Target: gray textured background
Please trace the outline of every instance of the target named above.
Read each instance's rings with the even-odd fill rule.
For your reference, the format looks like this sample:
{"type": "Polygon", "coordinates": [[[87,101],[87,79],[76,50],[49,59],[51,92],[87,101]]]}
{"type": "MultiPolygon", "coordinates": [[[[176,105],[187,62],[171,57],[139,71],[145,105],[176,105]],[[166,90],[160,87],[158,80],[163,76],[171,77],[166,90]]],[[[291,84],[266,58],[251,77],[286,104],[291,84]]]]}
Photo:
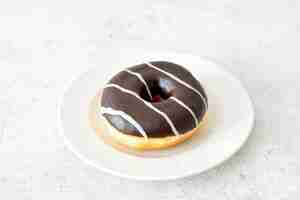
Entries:
{"type": "Polygon", "coordinates": [[[299,199],[300,193],[300,125],[299,121],[300,103],[300,54],[300,1],[294,0],[258,0],[182,1],[176,0],[128,1],[60,1],[56,0],[42,1],[13,1],[0,1],[0,193],[0,198],[24,200],[39,199],[68,199],[76,200],[87,199],[91,200],[102,199],[181,199],[185,200],[238,199],[256,200],[299,199]],[[107,175],[85,165],[66,149],[61,139],[57,134],[57,97],[62,91],[62,86],[76,75],[90,67],[101,66],[101,57],[105,56],[105,48],[112,45],[149,46],[188,52],[209,57],[221,63],[243,81],[254,101],[256,112],[256,126],[250,138],[242,150],[227,162],[216,168],[197,176],[181,180],[166,182],[140,182],[127,180],[107,175]]]}

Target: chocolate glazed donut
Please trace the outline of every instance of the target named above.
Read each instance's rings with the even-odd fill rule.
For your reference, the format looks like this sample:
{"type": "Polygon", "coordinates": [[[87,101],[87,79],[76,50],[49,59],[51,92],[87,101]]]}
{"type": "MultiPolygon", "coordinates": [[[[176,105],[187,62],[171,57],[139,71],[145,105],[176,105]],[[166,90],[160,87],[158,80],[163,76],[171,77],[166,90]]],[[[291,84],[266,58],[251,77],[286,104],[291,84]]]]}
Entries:
{"type": "Polygon", "coordinates": [[[160,138],[170,136],[177,136],[185,133],[197,127],[206,113],[208,107],[207,98],[203,88],[198,81],[191,73],[181,66],[173,63],[161,61],[158,61],[137,65],[127,69],[117,74],[105,85],[101,101],[101,113],[107,120],[109,124],[121,132],[128,135],[149,138],[160,138]]]}

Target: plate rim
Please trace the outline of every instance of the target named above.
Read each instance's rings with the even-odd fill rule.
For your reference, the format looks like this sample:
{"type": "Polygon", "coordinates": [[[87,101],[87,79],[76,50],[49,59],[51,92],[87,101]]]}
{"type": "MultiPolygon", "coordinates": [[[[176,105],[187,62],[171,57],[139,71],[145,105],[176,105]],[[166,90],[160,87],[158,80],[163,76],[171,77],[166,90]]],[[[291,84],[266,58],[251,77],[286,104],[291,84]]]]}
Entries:
{"type": "MultiPolygon", "coordinates": [[[[185,53],[173,51],[158,51],[160,52],[164,52],[168,54],[176,55],[180,54],[183,55],[192,56],[207,62],[214,64],[216,68],[224,73],[233,80],[239,83],[239,84],[245,93],[248,99],[250,104],[251,114],[251,121],[249,129],[247,135],[240,144],[238,148],[234,149],[234,151],[229,154],[222,159],[221,159],[207,167],[203,170],[195,171],[190,171],[177,175],[160,177],[144,176],[136,176],[125,174],[109,168],[98,165],[95,161],[91,160],[86,157],[76,149],[70,140],[66,137],[64,128],[63,127],[63,122],[61,113],[65,95],[67,91],[71,88],[76,81],[83,77],[90,72],[96,69],[95,67],[91,67],[85,70],[80,73],[75,75],[63,86],[58,98],[58,105],[57,110],[58,118],[57,116],[58,128],[58,134],[63,140],[64,145],[80,160],[87,165],[105,173],[127,179],[135,180],[140,181],[166,181],[180,179],[189,177],[200,174],[207,171],[219,166],[227,161],[237,153],[238,153],[245,144],[252,132],[255,125],[255,110],[253,100],[249,94],[242,81],[233,74],[227,70],[219,63],[212,59],[202,56],[197,55],[190,53],[185,53]]],[[[130,50],[133,50],[132,47],[130,50]]],[[[135,50],[139,49],[134,49],[135,50]]]]}

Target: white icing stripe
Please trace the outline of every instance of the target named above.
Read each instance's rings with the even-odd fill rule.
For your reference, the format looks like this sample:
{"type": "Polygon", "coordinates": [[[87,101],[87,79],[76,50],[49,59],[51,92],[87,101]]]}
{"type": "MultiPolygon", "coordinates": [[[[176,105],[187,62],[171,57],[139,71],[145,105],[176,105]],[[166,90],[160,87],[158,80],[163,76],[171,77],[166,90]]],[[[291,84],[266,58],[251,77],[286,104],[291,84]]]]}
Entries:
{"type": "Polygon", "coordinates": [[[136,128],[145,139],[148,139],[148,137],[146,133],[140,124],[135,121],[131,116],[127,114],[122,111],[118,110],[113,110],[115,109],[102,107],[100,109],[101,114],[105,114],[116,115],[120,116],[124,119],[126,120],[136,128]]]}
{"type": "Polygon", "coordinates": [[[148,85],[144,79],[141,74],[134,72],[131,71],[127,69],[125,71],[137,77],[145,86],[149,96],[152,101],[152,96],[150,91],[150,87],[149,89],[148,85]]]}
{"type": "Polygon", "coordinates": [[[195,127],[199,126],[198,125],[198,120],[195,114],[191,109],[192,108],[190,108],[180,100],[173,96],[169,98],[173,100],[176,102],[187,110],[189,111],[189,112],[192,116],[195,122],[195,127]]]}
{"type": "Polygon", "coordinates": [[[174,134],[178,136],[179,134],[179,133],[170,119],[166,114],[155,107],[150,103],[146,101],[145,101],[139,96],[136,93],[126,89],[116,84],[108,84],[103,88],[107,88],[111,87],[116,88],[124,92],[133,96],[134,96],[145,104],[150,108],[162,116],[163,116],[170,126],[174,134]]]}
{"type": "Polygon", "coordinates": [[[159,68],[148,62],[145,63],[145,64],[150,67],[165,74],[166,75],[172,78],[183,85],[192,90],[199,95],[202,99],[205,105],[205,106],[207,110],[208,106],[206,100],[202,94],[197,90],[193,87],[187,83],[181,80],[177,77],[174,75],[159,68]]]}

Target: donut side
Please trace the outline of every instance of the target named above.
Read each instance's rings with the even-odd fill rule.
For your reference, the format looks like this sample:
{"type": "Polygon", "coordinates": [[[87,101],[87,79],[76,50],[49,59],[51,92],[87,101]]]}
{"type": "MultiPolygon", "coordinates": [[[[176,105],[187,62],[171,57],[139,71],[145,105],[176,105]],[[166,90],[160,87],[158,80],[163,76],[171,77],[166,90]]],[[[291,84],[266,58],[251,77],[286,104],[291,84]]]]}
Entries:
{"type": "Polygon", "coordinates": [[[199,123],[197,127],[196,128],[182,134],[178,136],[169,136],[157,138],[149,138],[146,140],[142,137],[124,134],[111,125],[108,121],[104,121],[105,124],[108,128],[110,135],[114,141],[129,148],[143,151],[146,150],[156,150],[163,149],[176,146],[177,145],[184,142],[194,136],[198,129],[200,129],[203,124],[204,123],[199,123]]]}

